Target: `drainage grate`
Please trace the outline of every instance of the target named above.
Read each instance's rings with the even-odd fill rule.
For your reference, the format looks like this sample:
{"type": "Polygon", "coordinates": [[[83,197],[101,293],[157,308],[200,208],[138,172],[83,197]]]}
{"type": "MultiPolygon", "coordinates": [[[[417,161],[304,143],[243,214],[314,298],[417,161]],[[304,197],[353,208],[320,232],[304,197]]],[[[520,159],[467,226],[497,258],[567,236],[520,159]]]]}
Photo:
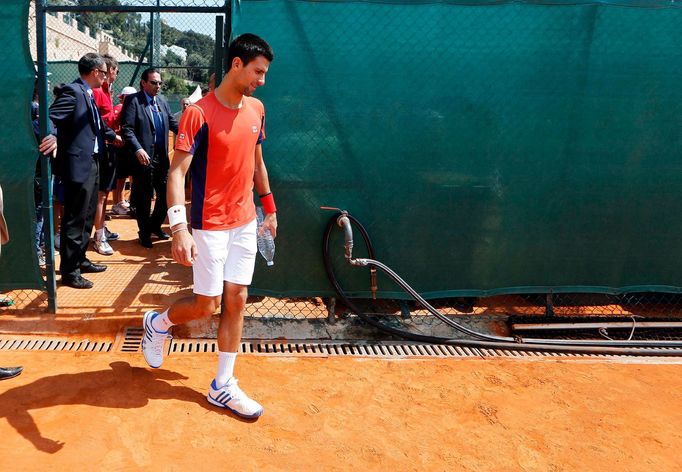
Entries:
{"type": "MultiPolygon", "coordinates": [[[[240,353],[245,354],[267,356],[325,357],[369,357],[390,358],[435,357],[481,357],[482,355],[479,350],[475,349],[438,345],[398,343],[365,343],[319,342],[302,341],[298,342],[281,342],[252,341],[240,343],[240,353]]],[[[178,354],[213,353],[217,352],[217,341],[210,339],[172,339],[168,350],[169,354],[178,354]]]]}
{"type": "Polygon", "coordinates": [[[99,352],[103,353],[112,351],[112,343],[103,341],[75,340],[71,340],[60,338],[49,338],[30,336],[0,336],[0,351],[32,350],[41,351],[76,351],[99,352]]]}
{"type": "MultiPolygon", "coordinates": [[[[240,353],[249,355],[291,357],[361,357],[401,359],[406,358],[485,358],[497,357],[534,359],[545,358],[580,359],[597,358],[610,358],[629,359],[629,362],[647,362],[644,357],[620,356],[596,354],[569,353],[497,349],[473,348],[447,345],[421,344],[405,342],[376,342],[370,343],[361,341],[355,342],[326,341],[316,342],[308,341],[245,341],[240,344],[240,353]]],[[[168,345],[167,354],[172,355],[182,355],[208,353],[216,353],[218,349],[216,339],[172,339],[168,345]]],[[[124,336],[116,341],[121,352],[139,352],[144,329],[137,327],[129,327],[124,329],[124,336]]],[[[668,357],[655,357],[657,361],[680,363],[679,359],[668,357]]]]}
{"type": "Polygon", "coordinates": [[[118,339],[117,338],[117,343],[120,342],[119,350],[122,352],[140,352],[140,348],[142,339],[144,332],[143,327],[126,327],[124,330],[123,337],[118,339]]]}

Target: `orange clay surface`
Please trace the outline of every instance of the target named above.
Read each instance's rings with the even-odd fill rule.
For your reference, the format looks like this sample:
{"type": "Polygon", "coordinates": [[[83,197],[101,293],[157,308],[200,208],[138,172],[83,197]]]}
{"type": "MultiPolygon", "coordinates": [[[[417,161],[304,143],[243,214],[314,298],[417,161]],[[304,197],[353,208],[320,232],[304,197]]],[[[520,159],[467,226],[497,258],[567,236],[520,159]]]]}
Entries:
{"type": "Polygon", "coordinates": [[[3,352],[0,357],[5,365],[23,364],[27,370],[19,377],[0,383],[0,462],[6,470],[130,470],[155,468],[162,470],[392,470],[675,471],[681,468],[682,424],[680,366],[581,362],[498,360],[388,360],[240,357],[236,368],[242,387],[265,406],[265,414],[257,422],[246,422],[208,404],[204,398],[215,367],[213,355],[169,356],[161,370],[148,369],[140,355],[122,354],[3,352]]]}
{"type": "MultiPolygon", "coordinates": [[[[682,360],[602,359],[414,359],[302,358],[239,356],[236,369],[242,387],[265,406],[265,415],[256,422],[247,422],[208,404],[204,398],[215,370],[215,354],[170,355],[160,370],[148,369],[140,354],[76,352],[0,351],[0,366],[23,365],[26,371],[19,377],[0,382],[0,470],[221,470],[261,470],[590,471],[682,471],[682,360]]],[[[37,333],[44,335],[113,340],[123,326],[139,325],[143,311],[190,293],[190,273],[170,263],[166,241],[147,251],[136,245],[133,221],[121,217],[108,223],[112,230],[122,232],[122,241],[111,243],[118,252],[109,258],[93,254],[92,260],[109,261],[109,271],[91,276],[96,288],[82,291],[59,287],[60,310],[56,316],[43,313],[26,293],[13,293],[18,307],[0,310],[0,336],[37,333]]]]}

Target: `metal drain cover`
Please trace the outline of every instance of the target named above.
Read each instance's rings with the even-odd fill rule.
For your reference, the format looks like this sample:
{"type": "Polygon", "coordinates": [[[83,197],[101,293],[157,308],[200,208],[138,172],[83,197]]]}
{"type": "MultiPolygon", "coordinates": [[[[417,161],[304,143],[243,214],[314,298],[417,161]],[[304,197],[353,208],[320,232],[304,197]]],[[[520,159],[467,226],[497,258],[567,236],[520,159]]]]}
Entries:
{"type": "Polygon", "coordinates": [[[43,351],[75,351],[98,352],[103,353],[112,351],[112,343],[106,341],[70,340],[62,338],[50,338],[31,336],[6,336],[2,335],[0,338],[0,351],[30,350],[43,351]]]}

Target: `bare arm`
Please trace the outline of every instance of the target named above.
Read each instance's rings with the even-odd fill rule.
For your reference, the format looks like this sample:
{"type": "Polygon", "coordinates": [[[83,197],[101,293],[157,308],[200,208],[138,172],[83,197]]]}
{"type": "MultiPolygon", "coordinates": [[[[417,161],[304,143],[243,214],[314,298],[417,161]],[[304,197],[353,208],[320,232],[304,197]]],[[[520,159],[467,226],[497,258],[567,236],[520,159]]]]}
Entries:
{"type": "MultiPolygon", "coordinates": [[[[271,192],[269,182],[268,174],[263,157],[262,146],[258,144],[255,151],[255,161],[254,184],[258,195],[263,195],[271,192]]],[[[274,239],[277,233],[277,220],[276,213],[265,214],[264,221],[260,231],[262,232],[265,228],[269,229],[274,239]]]]}
{"type": "Polygon", "coordinates": [[[169,171],[167,183],[167,206],[169,208],[175,205],[185,205],[185,188],[184,190],[185,176],[189,169],[193,155],[185,151],[175,150],[169,171]]]}
{"type": "MultiPolygon", "coordinates": [[[[178,205],[185,206],[185,193],[184,186],[185,176],[190,166],[193,155],[181,150],[175,150],[168,176],[167,185],[167,204],[168,208],[178,205]]],[[[172,245],[172,254],[175,261],[183,265],[191,266],[197,254],[196,246],[192,236],[188,230],[187,224],[183,223],[179,223],[171,227],[171,232],[173,236],[172,245]]]]}

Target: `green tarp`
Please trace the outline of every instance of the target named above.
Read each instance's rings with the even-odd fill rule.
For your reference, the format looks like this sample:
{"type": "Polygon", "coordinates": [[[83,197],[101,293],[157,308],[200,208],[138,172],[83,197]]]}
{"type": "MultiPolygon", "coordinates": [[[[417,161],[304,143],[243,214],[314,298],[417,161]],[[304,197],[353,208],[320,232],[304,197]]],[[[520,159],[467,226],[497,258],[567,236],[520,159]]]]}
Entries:
{"type": "MultiPolygon", "coordinates": [[[[268,138],[263,146],[279,211],[276,265],[269,270],[259,258],[253,292],[283,296],[320,296],[332,294],[322,266],[321,238],[329,214],[318,210],[322,204],[347,209],[365,225],[374,241],[377,257],[400,272],[416,289],[432,297],[547,291],[576,291],[679,290],[682,279],[679,215],[682,209],[679,119],[681,115],[682,11],[668,2],[530,2],[393,2],[339,2],[268,0],[241,2],[235,33],[249,31],[262,35],[274,46],[276,58],[258,95],[266,105],[268,138]]],[[[0,75],[4,102],[0,182],[5,190],[8,219],[13,240],[0,257],[0,287],[41,285],[32,249],[32,176],[36,150],[30,127],[28,104],[33,83],[33,70],[26,47],[26,2],[13,0],[4,6],[0,35],[7,50],[14,51],[0,75]]],[[[339,231],[332,242],[342,285],[355,295],[368,296],[367,270],[344,268],[339,231]]],[[[397,296],[396,287],[380,277],[380,296],[397,296]]],[[[362,243],[356,231],[356,255],[363,255],[362,243]]]]}
{"type": "Polygon", "coordinates": [[[7,53],[0,69],[0,100],[4,106],[0,118],[0,182],[4,195],[4,211],[10,234],[10,242],[2,248],[0,259],[0,290],[15,288],[44,288],[44,283],[39,273],[37,257],[33,248],[35,220],[33,179],[38,152],[31,124],[30,107],[35,75],[28,48],[28,1],[11,0],[3,3],[3,13],[0,17],[0,42],[7,53]]]}
{"type": "MultiPolygon", "coordinates": [[[[682,10],[661,8],[648,9],[601,5],[547,6],[514,3],[500,6],[460,6],[447,2],[391,5],[386,2],[316,2],[274,0],[242,3],[236,33],[249,31],[262,35],[273,45],[276,56],[259,96],[266,104],[268,137],[264,151],[279,209],[280,234],[277,240],[276,267],[268,271],[260,259],[254,285],[265,293],[285,295],[331,294],[321,260],[321,237],[328,214],[317,209],[323,204],[347,209],[365,225],[373,239],[378,258],[401,273],[415,288],[431,297],[543,291],[676,290],[682,283],[679,213],[682,209],[679,118],[682,111],[679,81],[682,71],[682,10]]],[[[356,295],[367,296],[369,284],[365,269],[342,270],[342,285],[356,295]]],[[[395,295],[395,287],[380,279],[380,295],[395,295]]],[[[335,245],[339,267],[343,266],[341,242],[335,245]]]]}

